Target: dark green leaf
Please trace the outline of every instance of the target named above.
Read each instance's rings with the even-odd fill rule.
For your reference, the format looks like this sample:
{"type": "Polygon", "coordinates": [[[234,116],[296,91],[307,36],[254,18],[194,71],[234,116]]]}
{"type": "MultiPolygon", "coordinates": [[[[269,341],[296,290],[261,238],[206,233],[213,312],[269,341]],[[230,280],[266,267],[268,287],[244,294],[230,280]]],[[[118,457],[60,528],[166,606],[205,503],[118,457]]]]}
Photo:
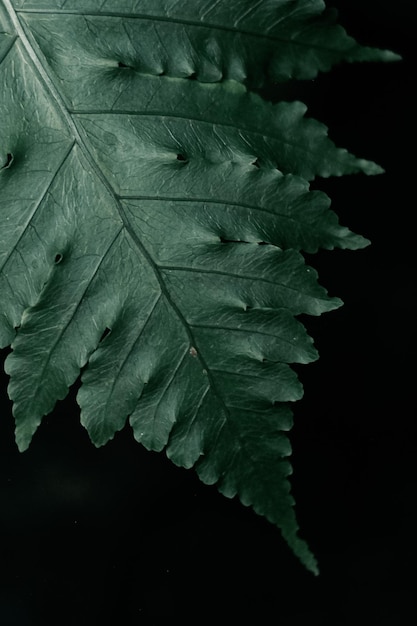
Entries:
{"type": "Polygon", "coordinates": [[[0,37],[0,201],[0,343],[13,349],[6,362],[20,451],[27,448],[40,422],[84,370],[78,398],[82,421],[95,445],[104,445],[129,419],[135,438],[150,450],[164,450],[176,465],[195,468],[204,483],[215,483],[227,497],[235,496],[277,525],[295,553],[310,570],[317,572],[316,561],[299,537],[288,480],[290,445],[286,434],[292,422],[290,404],[302,397],[302,387],[289,364],[310,362],[318,356],[297,315],[319,315],[342,304],[318,284],[315,271],[306,265],[301,252],[336,247],[358,249],[368,242],[339,224],[324,193],[310,191],[308,182],[317,176],[382,172],[378,166],[335,147],[322,124],[305,117],[306,107],[300,102],[269,103],[246,89],[292,78],[309,78],[343,60],[394,60],[396,54],[359,47],[337,24],[321,1],[307,0],[141,0],[27,0],[4,0],[0,5],[1,30],[0,37]]]}

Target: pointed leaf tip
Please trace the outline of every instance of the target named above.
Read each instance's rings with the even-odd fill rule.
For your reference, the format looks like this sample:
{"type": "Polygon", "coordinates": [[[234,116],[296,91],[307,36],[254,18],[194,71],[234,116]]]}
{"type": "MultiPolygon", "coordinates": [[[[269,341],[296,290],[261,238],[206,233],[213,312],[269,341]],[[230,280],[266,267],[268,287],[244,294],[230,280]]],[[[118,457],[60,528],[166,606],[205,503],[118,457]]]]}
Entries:
{"type": "Polygon", "coordinates": [[[363,159],[358,159],[358,164],[362,172],[370,176],[383,174],[385,173],[385,169],[375,162],[363,159]]]}
{"type": "Polygon", "coordinates": [[[402,61],[403,59],[402,55],[389,50],[385,50],[381,52],[385,53],[384,54],[384,59],[382,60],[389,62],[395,62],[402,61]]]}
{"type": "Polygon", "coordinates": [[[317,577],[320,573],[317,559],[311,551],[307,543],[296,534],[292,533],[288,533],[282,532],[284,537],[289,546],[300,561],[306,568],[309,571],[317,577]]]}
{"type": "Polygon", "coordinates": [[[357,59],[361,61],[380,62],[395,62],[402,61],[402,56],[399,54],[387,49],[372,48],[366,47],[362,47],[360,54],[361,58],[357,59]]]}

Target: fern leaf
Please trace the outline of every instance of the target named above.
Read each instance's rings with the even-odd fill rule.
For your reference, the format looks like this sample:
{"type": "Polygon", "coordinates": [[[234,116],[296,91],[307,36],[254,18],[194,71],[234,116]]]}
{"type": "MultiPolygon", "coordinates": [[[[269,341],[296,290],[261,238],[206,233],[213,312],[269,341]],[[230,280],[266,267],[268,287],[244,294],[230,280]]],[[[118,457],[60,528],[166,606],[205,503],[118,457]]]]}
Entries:
{"type": "Polygon", "coordinates": [[[321,1],[252,1],[88,0],[4,0],[0,5],[0,72],[3,89],[0,98],[0,221],[0,343],[13,349],[6,361],[19,450],[26,450],[42,419],[66,393],[84,368],[78,399],[82,421],[95,445],[104,445],[129,421],[136,439],[150,450],[164,450],[176,465],[195,469],[204,483],[216,483],[224,496],[235,496],[279,527],[292,550],[310,570],[317,572],[316,561],[298,532],[289,482],[291,404],[302,397],[302,387],[290,364],[311,362],[318,356],[297,315],[319,315],[342,304],[318,284],[316,272],[305,264],[301,251],[314,252],[319,248],[361,248],[369,242],[340,225],[324,193],[310,191],[308,182],[318,176],[382,172],[380,167],[334,146],[323,125],[305,117],[306,107],[300,102],[270,104],[248,89],[273,81],[312,77],[342,60],[394,60],[393,53],[359,47],[337,24],[321,1]]]}

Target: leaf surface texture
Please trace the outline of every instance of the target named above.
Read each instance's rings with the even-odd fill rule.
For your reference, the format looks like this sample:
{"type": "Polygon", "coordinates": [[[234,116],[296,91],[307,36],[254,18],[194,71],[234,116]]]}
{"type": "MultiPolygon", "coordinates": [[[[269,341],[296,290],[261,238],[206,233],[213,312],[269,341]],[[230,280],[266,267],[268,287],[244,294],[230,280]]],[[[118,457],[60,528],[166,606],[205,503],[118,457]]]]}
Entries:
{"type": "Polygon", "coordinates": [[[324,126],[305,116],[306,108],[301,102],[267,102],[251,90],[269,82],[311,78],[342,60],[394,60],[393,53],[361,47],[343,32],[321,1],[171,0],[85,0],[4,0],[0,5],[0,68],[2,91],[0,98],[0,236],[0,345],[13,347],[6,361],[19,449],[26,449],[42,419],[83,372],[78,398],[82,421],[95,445],[104,445],[129,421],[136,439],[150,450],[164,450],[176,465],[195,468],[204,483],[216,483],[223,495],[235,496],[277,525],[295,553],[310,570],[317,571],[315,560],[298,532],[288,480],[290,445],[286,434],[292,423],[291,403],[302,397],[302,387],[290,364],[312,362],[318,355],[297,315],[319,315],[342,304],[318,284],[316,272],[306,265],[301,251],[314,252],[319,248],[361,248],[368,242],[339,224],[326,195],[308,188],[313,178],[359,172],[376,175],[382,168],[333,145],[324,126]]]}

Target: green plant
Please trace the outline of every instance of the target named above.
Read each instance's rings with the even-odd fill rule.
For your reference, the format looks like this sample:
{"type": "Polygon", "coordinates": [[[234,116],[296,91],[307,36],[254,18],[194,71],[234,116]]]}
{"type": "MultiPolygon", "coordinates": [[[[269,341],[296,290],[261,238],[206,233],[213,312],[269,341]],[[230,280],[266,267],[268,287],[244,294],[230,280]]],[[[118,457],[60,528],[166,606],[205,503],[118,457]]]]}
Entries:
{"type": "Polygon", "coordinates": [[[135,438],[150,450],[164,450],[176,465],[195,468],[203,483],[215,483],[225,496],[235,496],[279,527],[288,544],[308,569],[317,573],[317,562],[298,532],[288,477],[292,415],[290,404],[302,397],[302,387],[289,364],[312,362],[318,354],[297,317],[301,314],[319,315],[342,304],[318,284],[316,272],[305,264],[302,251],[312,253],[321,248],[362,248],[369,242],[340,225],[325,194],[308,188],[314,178],[354,173],[379,174],[382,168],[334,146],[324,126],[305,116],[306,108],[301,102],[268,102],[254,91],[267,85],[312,78],[342,61],[395,60],[395,53],[362,47],[349,38],[320,0],[209,1],[135,0],[3,0],[0,5],[0,68],[2,87],[0,103],[0,221],[1,346],[13,347],[6,361],[19,450],[26,450],[40,422],[84,370],[78,398],[82,421],[95,445],[104,445],[129,419],[135,438]]]}

